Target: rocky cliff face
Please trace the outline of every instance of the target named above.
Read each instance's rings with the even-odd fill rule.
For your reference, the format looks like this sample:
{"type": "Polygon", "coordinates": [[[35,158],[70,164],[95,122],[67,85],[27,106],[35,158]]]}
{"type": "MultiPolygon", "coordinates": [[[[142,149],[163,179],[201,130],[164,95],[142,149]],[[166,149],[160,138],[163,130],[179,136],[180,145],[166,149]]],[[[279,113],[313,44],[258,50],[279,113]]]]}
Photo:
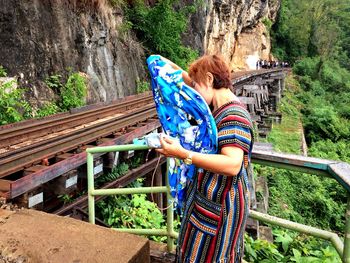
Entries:
{"type": "MultiPolygon", "coordinates": [[[[188,31],[185,36],[185,40],[187,44],[201,51],[201,53],[215,53],[219,52],[225,56],[230,63],[233,69],[247,69],[255,67],[255,63],[259,58],[264,59],[269,59],[270,53],[270,43],[269,34],[263,23],[261,22],[263,18],[275,21],[279,9],[281,0],[204,0],[198,7],[198,11],[192,15],[188,31]]],[[[188,4],[194,1],[187,1],[188,4]]]]}
{"type": "Polygon", "coordinates": [[[54,94],[42,81],[48,76],[65,72],[67,68],[87,74],[89,82],[89,89],[88,102],[107,101],[135,93],[136,79],[145,75],[144,67],[145,61],[142,47],[128,35],[120,33],[123,22],[122,13],[112,9],[102,0],[91,0],[87,1],[73,0],[0,0],[0,64],[6,68],[10,76],[20,76],[22,85],[28,87],[33,104],[51,99],[54,94]]]}
{"type": "MultiPolygon", "coordinates": [[[[0,0],[0,64],[8,70],[9,76],[19,76],[21,85],[28,88],[28,97],[33,105],[39,104],[54,98],[54,93],[44,84],[43,80],[50,75],[67,73],[67,68],[85,73],[89,81],[88,103],[111,100],[135,93],[136,79],[145,77],[145,59],[142,46],[123,29],[123,15],[121,10],[114,10],[103,0],[0,0]]],[[[184,36],[185,43],[200,51],[200,54],[220,52],[228,59],[233,69],[245,69],[255,66],[255,61],[259,58],[268,59],[270,55],[270,44],[269,35],[262,21],[263,17],[275,20],[281,0],[204,0],[199,2],[196,13],[191,16],[188,29],[184,36]]],[[[183,4],[193,4],[196,0],[183,0],[183,4]]],[[[147,0],[150,5],[154,4],[156,0],[147,0]]]]}

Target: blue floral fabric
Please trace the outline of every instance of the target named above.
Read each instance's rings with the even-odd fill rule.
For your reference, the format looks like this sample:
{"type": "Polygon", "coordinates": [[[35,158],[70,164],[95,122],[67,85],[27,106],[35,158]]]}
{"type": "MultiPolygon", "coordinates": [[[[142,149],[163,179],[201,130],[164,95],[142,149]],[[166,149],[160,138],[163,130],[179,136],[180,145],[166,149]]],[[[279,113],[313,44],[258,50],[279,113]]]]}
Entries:
{"type": "MultiPolygon", "coordinates": [[[[218,144],[216,123],[207,104],[201,95],[193,89],[186,85],[182,77],[182,70],[175,70],[158,55],[151,55],[147,60],[148,67],[151,77],[151,82],[154,99],[159,119],[163,129],[166,134],[179,140],[181,145],[186,149],[197,152],[204,153],[217,153],[218,144]]],[[[186,165],[182,160],[171,158],[168,169],[169,173],[169,181],[171,193],[174,198],[176,206],[181,209],[185,195],[187,183],[193,178],[195,171],[195,165],[186,165]]]]}

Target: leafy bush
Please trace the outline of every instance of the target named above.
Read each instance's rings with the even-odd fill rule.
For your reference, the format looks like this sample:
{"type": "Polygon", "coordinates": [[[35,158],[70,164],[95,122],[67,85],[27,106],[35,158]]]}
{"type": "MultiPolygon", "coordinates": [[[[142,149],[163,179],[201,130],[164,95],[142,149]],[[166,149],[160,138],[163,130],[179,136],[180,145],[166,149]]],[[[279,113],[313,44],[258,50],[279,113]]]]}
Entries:
{"type": "Polygon", "coordinates": [[[0,77],[6,77],[7,75],[7,73],[4,67],[0,65],[0,77]]]}
{"type": "Polygon", "coordinates": [[[139,94],[150,90],[150,83],[147,81],[143,81],[137,80],[136,85],[137,85],[136,88],[137,94],[139,94]]]}
{"type": "Polygon", "coordinates": [[[46,78],[45,81],[45,82],[49,88],[51,88],[54,92],[59,94],[63,86],[61,79],[62,79],[62,76],[58,74],[54,75],[52,75],[46,78]]]}
{"type": "Polygon", "coordinates": [[[338,115],[334,107],[330,105],[325,105],[324,100],[318,97],[311,97],[308,105],[303,110],[303,121],[307,140],[309,143],[319,141],[317,140],[329,139],[335,142],[340,139],[344,138],[349,138],[350,133],[349,126],[350,123],[349,120],[342,118],[338,115]]]}
{"type": "Polygon", "coordinates": [[[262,21],[262,22],[265,26],[267,28],[268,32],[271,30],[273,23],[268,17],[264,17],[262,21]]]}
{"type": "Polygon", "coordinates": [[[61,86],[61,101],[60,106],[63,111],[67,111],[71,109],[72,108],[80,107],[84,105],[85,105],[85,97],[87,93],[86,79],[81,75],[78,73],[72,73],[68,78],[67,82],[66,83],[62,88],[61,86]]]}
{"type": "Polygon", "coordinates": [[[277,250],[277,246],[268,242],[269,241],[259,239],[255,240],[251,237],[246,234],[244,239],[245,241],[245,250],[244,259],[249,262],[255,263],[268,262],[281,262],[281,260],[285,257],[277,250]]]}
{"type": "Polygon", "coordinates": [[[298,75],[303,76],[308,76],[312,79],[316,79],[318,75],[320,65],[321,61],[320,57],[307,57],[297,62],[293,67],[293,72],[298,75]]]}
{"type": "Polygon", "coordinates": [[[101,185],[105,183],[113,181],[117,179],[127,173],[129,169],[129,165],[125,163],[122,163],[117,166],[115,166],[109,174],[100,176],[96,180],[96,185],[101,185]]]}
{"type": "Polygon", "coordinates": [[[38,118],[47,116],[52,115],[58,113],[60,109],[59,108],[55,103],[53,103],[47,102],[49,103],[45,103],[43,107],[39,108],[39,109],[36,114],[35,117],[39,117],[38,118]]]}
{"type": "Polygon", "coordinates": [[[321,158],[325,159],[334,160],[344,161],[350,163],[350,153],[349,149],[350,141],[348,140],[340,140],[336,142],[332,142],[332,141],[328,139],[326,140],[320,140],[312,143],[310,148],[308,152],[310,156],[318,157],[321,158]]]}
{"type": "Polygon", "coordinates": [[[16,81],[8,81],[1,84],[0,87],[0,123],[1,125],[20,121],[31,115],[31,108],[29,104],[25,101],[23,97],[24,89],[17,88],[16,85],[17,85],[16,81]]]}
{"type": "Polygon", "coordinates": [[[347,69],[341,68],[338,62],[333,60],[326,60],[322,65],[319,70],[319,79],[320,81],[323,85],[325,89],[333,93],[340,92],[350,92],[350,73],[347,69]]]}
{"type": "MultiPolygon", "coordinates": [[[[110,226],[116,228],[152,228],[165,229],[165,221],[161,212],[157,207],[155,203],[148,201],[145,194],[136,194],[131,197],[125,195],[121,195],[113,196],[109,197],[104,200],[97,203],[97,208],[100,214],[106,223],[110,226]]],[[[166,238],[150,237],[154,240],[163,240],[166,238]]]]}
{"type": "Polygon", "coordinates": [[[85,99],[87,92],[86,80],[84,76],[79,73],[75,72],[71,72],[68,77],[66,82],[64,85],[61,74],[55,74],[48,77],[45,80],[46,85],[54,91],[59,97],[58,101],[54,101],[46,103],[37,112],[35,117],[42,117],[58,113],[59,112],[69,111],[70,109],[78,107],[85,105],[85,99]]]}
{"type": "Polygon", "coordinates": [[[269,189],[271,196],[270,201],[269,213],[297,222],[325,229],[330,229],[342,231],[345,220],[344,216],[345,212],[345,200],[337,200],[339,195],[346,190],[339,187],[333,188],[338,184],[332,179],[319,178],[315,175],[311,175],[288,171],[274,170],[268,178],[269,189]],[[334,190],[339,188],[339,193],[334,190]]]}
{"type": "Polygon", "coordinates": [[[246,234],[245,237],[245,255],[244,259],[249,262],[256,263],[264,262],[266,263],[289,262],[307,263],[308,262],[321,263],[325,262],[334,263],[341,263],[341,260],[335,248],[327,241],[322,240],[285,230],[273,229],[274,243],[272,244],[264,240],[259,239],[255,240],[246,234]]]}
{"type": "Polygon", "coordinates": [[[188,6],[184,8],[174,8],[175,0],[169,0],[157,1],[154,7],[149,7],[141,0],[136,0],[133,6],[127,9],[127,15],[129,20],[132,24],[132,28],[137,32],[138,37],[142,40],[149,50],[150,53],[159,53],[173,61],[181,67],[186,68],[188,63],[192,61],[198,57],[198,53],[190,48],[183,45],[181,41],[181,35],[186,29],[189,14],[194,12],[195,10],[194,6],[188,6]]]}

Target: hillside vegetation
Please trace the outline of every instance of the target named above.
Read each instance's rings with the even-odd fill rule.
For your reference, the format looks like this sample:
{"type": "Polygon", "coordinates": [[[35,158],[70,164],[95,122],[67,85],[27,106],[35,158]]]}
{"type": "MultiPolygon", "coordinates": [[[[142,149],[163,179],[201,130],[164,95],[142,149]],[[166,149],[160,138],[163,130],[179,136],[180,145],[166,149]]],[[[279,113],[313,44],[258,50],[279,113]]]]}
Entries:
{"type": "MultiPolygon", "coordinates": [[[[298,0],[283,0],[277,23],[272,27],[273,47],[274,54],[278,59],[288,61],[293,65],[293,76],[288,79],[285,93],[280,106],[280,110],[283,114],[283,121],[281,125],[276,125],[267,139],[274,144],[275,149],[283,152],[300,153],[301,144],[297,127],[303,125],[308,146],[308,155],[321,158],[350,162],[350,129],[350,45],[350,2],[342,0],[322,0],[318,1],[298,0]]],[[[269,213],[283,218],[324,229],[328,229],[340,233],[344,232],[346,195],[345,189],[332,179],[288,171],[257,166],[256,170],[259,175],[267,177],[270,191],[269,213]]],[[[249,246],[254,248],[254,252],[247,255],[250,262],[342,262],[330,243],[276,228],[273,230],[275,241],[273,245],[267,244],[262,241],[250,241],[249,246]]]]}

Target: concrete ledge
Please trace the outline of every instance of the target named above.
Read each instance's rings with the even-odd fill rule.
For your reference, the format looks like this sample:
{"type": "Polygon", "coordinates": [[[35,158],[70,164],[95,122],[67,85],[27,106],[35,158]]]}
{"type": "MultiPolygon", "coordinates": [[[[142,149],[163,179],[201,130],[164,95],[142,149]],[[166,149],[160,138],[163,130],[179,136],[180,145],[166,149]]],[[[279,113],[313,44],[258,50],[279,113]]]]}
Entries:
{"type": "Polygon", "coordinates": [[[150,246],[149,241],[145,238],[129,234],[117,232],[113,230],[101,227],[69,218],[61,217],[33,210],[27,210],[9,211],[0,209],[0,262],[48,262],[53,263],[72,262],[76,263],[95,262],[101,262],[106,263],[111,262],[150,263],[150,246]]]}

